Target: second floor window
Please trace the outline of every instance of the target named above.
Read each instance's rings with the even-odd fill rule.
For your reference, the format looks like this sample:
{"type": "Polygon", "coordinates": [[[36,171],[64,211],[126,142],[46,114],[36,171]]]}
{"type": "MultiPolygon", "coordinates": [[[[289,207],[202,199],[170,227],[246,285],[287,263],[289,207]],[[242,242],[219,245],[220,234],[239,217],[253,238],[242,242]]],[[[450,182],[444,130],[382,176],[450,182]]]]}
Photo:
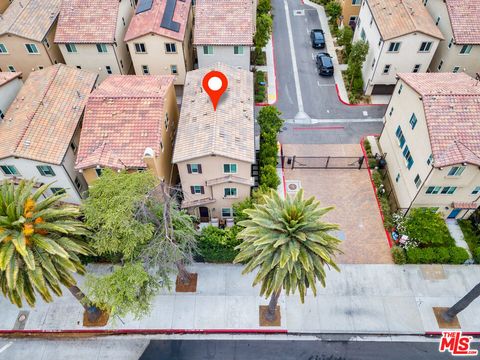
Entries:
{"type": "Polygon", "coordinates": [[[98,53],[107,53],[107,48],[106,44],[96,44],[96,46],[98,53]]]}
{"type": "Polygon", "coordinates": [[[420,64],[416,64],[413,69],[412,72],[414,73],[418,73],[420,69],[421,65],[420,64]]]}
{"type": "Polygon", "coordinates": [[[400,48],[401,43],[399,42],[390,42],[388,50],[388,52],[398,52],[400,48]]]}
{"type": "Polygon", "coordinates": [[[421,179],[419,175],[420,174],[417,174],[414,180],[414,182],[417,188],[419,188],[421,184],[421,179]]]}
{"type": "Polygon", "coordinates": [[[404,147],[403,154],[403,155],[406,161],[407,170],[408,169],[410,170],[413,165],[414,161],[409,149],[408,145],[404,147]]]}
{"type": "Polygon", "coordinates": [[[112,74],[113,73],[111,67],[112,66],[106,66],[106,71],[108,74],[112,74]]]}
{"type": "Polygon", "coordinates": [[[177,65],[172,65],[170,66],[171,72],[171,74],[175,75],[179,73],[178,72],[177,65]]]}
{"type": "Polygon", "coordinates": [[[37,166],[38,171],[39,171],[42,176],[52,177],[55,176],[55,172],[53,170],[51,166],[45,165],[39,165],[41,166],[37,166]]]}
{"type": "Polygon", "coordinates": [[[455,166],[451,168],[448,174],[448,176],[460,176],[462,174],[466,167],[464,166],[455,166]]]}
{"type": "Polygon", "coordinates": [[[19,173],[16,167],[12,165],[2,165],[0,168],[6,176],[7,175],[19,175],[19,173]]]}
{"type": "Polygon", "coordinates": [[[237,164],[224,164],[224,173],[237,173],[237,164]]]}
{"type": "Polygon", "coordinates": [[[174,43],[166,43],[165,46],[166,53],[175,53],[177,52],[176,48],[176,44],[174,43]]]}
{"type": "Polygon", "coordinates": [[[150,74],[149,69],[150,68],[146,65],[142,65],[142,72],[144,75],[148,75],[150,74]]]}
{"type": "Polygon", "coordinates": [[[234,54],[237,55],[242,55],[243,53],[243,46],[234,46],[234,54]]]}
{"type": "Polygon", "coordinates": [[[202,168],[201,164],[187,164],[187,170],[189,174],[201,174],[202,172],[202,168]]]}
{"type": "Polygon", "coordinates": [[[224,188],[224,197],[237,197],[237,189],[235,188],[224,188]]]}
{"type": "Polygon", "coordinates": [[[427,194],[438,194],[440,192],[441,188],[440,186],[431,186],[427,188],[426,193],[427,194]]]}
{"type": "Polygon", "coordinates": [[[203,46],[203,54],[208,55],[213,55],[213,46],[203,46]]]}
{"type": "Polygon", "coordinates": [[[480,193],[480,186],[477,186],[477,188],[476,186],[472,192],[472,195],[476,195],[476,194],[480,193]]]}
{"type": "Polygon", "coordinates": [[[29,54],[38,54],[39,52],[35,44],[25,44],[26,49],[29,54]]]}
{"type": "Polygon", "coordinates": [[[396,132],[396,136],[398,140],[400,148],[404,148],[403,147],[406,141],[402,130],[400,126],[398,126],[396,132]]]}
{"type": "Polygon", "coordinates": [[[8,52],[6,47],[5,46],[5,45],[0,43],[0,54],[4,54],[8,52]]]}
{"type": "Polygon", "coordinates": [[[66,49],[68,53],[76,53],[77,51],[75,44],[65,44],[66,49]]]}
{"type": "Polygon", "coordinates": [[[409,122],[411,126],[412,130],[414,129],[417,123],[417,119],[415,115],[416,114],[412,114],[409,122]]]}
{"type": "Polygon", "coordinates": [[[464,55],[469,54],[470,54],[470,53],[472,49],[472,45],[463,45],[460,51],[460,54],[464,55]]]}
{"type": "Polygon", "coordinates": [[[360,5],[361,4],[361,0],[352,0],[352,5],[360,5]]]}
{"type": "Polygon", "coordinates": [[[385,66],[383,70],[383,74],[389,74],[391,66],[392,65],[389,64],[385,65],[385,66]]]}
{"type": "Polygon", "coordinates": [[[203,194],[205,193],[204,188],[204,186],[196,185],[192,186],[190,188],[192,194],[203,194]]]}
{"type": "Polygon", "coordinates": [[[135,46],[135,52],[138,53],[146,53],[146,48],[144,43],[136,43],[134,44],[135,46]]]}
{"type": "Polygon", "coordinates": [[[429,52],[431,48],[432,44],[432,42],[422,42],[420,47],[419,52],[429,52]]]}
{"type": "Polygon", "coordinates": [[[446,186],[445,188],[444,186],[441,192],[441,194],[452,194],[456,191],[457,187],[451,186],[446,186]]]}

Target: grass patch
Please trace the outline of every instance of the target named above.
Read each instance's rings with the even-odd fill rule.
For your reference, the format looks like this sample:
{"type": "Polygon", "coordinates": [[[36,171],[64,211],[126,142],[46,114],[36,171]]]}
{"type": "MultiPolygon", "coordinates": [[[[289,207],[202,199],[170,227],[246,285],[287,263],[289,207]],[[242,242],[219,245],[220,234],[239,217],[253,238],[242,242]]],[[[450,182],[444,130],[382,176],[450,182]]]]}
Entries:
{"type": "Polygon", "coordinates": [[[262,71],[257,70],[255,73],[255,102],[257,103],[261,103],[265,101],[268,95],[267,89],[268,85],[267,73],[262,71]]]}
{"type": "Polygon", "coordinates": [[[342,71],[342,75],[348,95],[349,101],[352,104],[357,104],[361,103],[364,104],[370,104],[371,102],[371,97],[364,94],[363,93],[363,89],[361,89],[357,92],[353,92],[349,90],[350,86],[350,78],[349,80],[345,71],[342,71]]]}
{"type": "Polygon", "coordinates": [[[465,241],[466,241],[469,247],[470,252],[473,254],[476,248],[478,248],[480,244],[480,238],[475,232],[472,225],[471,221],[467,219],[468,220],[457,220],[458,223],[461,229],[464,236],[465,241]]]}

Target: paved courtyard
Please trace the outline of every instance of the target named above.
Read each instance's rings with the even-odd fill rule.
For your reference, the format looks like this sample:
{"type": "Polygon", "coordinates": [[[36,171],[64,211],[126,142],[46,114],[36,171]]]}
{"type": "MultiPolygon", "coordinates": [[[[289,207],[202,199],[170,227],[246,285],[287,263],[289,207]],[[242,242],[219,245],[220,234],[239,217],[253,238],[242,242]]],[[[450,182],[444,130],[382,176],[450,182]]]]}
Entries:
{"type": "MultiPolygon", "coordinates": [[[[344,253],[338,256],[337,261],[344,264],[388,264],[392,263],[389,247],[368,173],[366,169],[359,170],[355,169],[289,169],[286,164],[285,175],[286,181],[299,180],[307,196],[315,196],[323,206],[336,206],[333,210],[325,216],[325,220],[339,224],[341,229],[339,236],[343,241],[341,248],[344,253]]],[[[339,145],[335,144],[283,144],[284,156],[347,156],[358,157],[362,154],[360,145],[356,144],[339,145]]]]}

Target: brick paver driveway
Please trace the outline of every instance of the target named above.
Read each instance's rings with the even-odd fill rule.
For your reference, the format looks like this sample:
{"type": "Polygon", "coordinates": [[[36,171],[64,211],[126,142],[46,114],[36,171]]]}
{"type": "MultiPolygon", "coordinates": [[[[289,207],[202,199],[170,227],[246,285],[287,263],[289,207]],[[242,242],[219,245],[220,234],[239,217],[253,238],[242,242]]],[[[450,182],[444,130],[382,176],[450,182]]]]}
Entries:
{"type": "MultiPolygon", "coordinates": [[[[323,206],[336,206],[333,210],[324,217],[326,221],[337,223],[342,227],[339,236],[344,238],[341,248],[344,253],[338,256],[337,261],[341,263],[364,264],[388,264],[392,262],[388,243],[368,173],[366,169],[359,170],[355,169],[290,169],[286,165],[285,174],[286,181],[299,180],[306,196],[315,196],[323,206]]],[[[362,154],[360,145],[356,144],[341,145],[309,144],[284,144],[283,151],[285,156],[348,156],[357,157],[362,154]]]]}

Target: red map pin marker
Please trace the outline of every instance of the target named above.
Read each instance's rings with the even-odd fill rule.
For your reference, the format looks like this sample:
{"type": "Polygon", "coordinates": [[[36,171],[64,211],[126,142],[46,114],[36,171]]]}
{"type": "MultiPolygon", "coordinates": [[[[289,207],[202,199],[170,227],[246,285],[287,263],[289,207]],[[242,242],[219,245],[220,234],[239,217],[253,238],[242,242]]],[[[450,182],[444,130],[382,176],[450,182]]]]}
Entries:
{"type": "Polygon", "coordinates": [[[216,71],[211,71],[205,75],[202,82],[202,86],[209,96],[211,100],[213,105],[214,111],[216,111],[217,105],[221,97],[227,88],[228,86],[228,80],[226,76],[222,72],[216,71]]]}

